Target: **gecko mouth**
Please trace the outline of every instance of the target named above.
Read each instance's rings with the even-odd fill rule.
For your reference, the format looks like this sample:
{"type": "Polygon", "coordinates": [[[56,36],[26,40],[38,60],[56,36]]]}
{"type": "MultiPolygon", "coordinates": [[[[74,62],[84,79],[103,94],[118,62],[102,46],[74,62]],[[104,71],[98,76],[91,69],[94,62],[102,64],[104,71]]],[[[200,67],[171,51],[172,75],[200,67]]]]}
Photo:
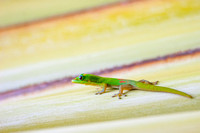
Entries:
{"type": "Polygon", "coordinates": [[[81,81],[80,80],[72,79],[72,83],[81,83],[81,81]]]}
{"type": "Polygon", "coordinates": [[[98,85],[98,84],[93,82],[83,81],[75,79],[70,80],[73,82],[71,83],[75,83],[87,85],[98,85]]]}
{"type": "Polygon", "coordinates": [[[88,82],[75,79],[70,80],[72,81],[72,83],[87,84],[88,82]]]}

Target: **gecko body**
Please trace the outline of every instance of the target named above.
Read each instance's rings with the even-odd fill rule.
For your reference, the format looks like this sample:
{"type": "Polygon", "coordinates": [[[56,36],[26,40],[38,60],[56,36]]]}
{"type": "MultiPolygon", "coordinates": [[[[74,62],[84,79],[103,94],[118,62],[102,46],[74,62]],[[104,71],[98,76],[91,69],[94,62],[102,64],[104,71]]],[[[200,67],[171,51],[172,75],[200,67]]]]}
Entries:
{"type": "Polygon", "coordinates": [[[113,78],[103,77],[91,74],[80,74],[80,75],[72,80],[72,83],[75,83],[88,85],[99,86],[103,89],[95,94],[101,94],[105,93],[107,88],[109,87],[114,88],[119,88],[119,93],[118,93],[112,96],[114,97],[118,96],[120,100],[121,98],[121,96],[123,95],[127,96],[123,93],[123,90],[129,90],[134,89],[146,91],[147,91],[166,92],[176,94],[190,98],[194,98],[192,96],[188,94],[171,88],[159,86],[155,86],[158,84],[158,81],[154,82],[150,82],[146,80],[140,80],[138,81],[125,79],[121,79],[113,78]]]}

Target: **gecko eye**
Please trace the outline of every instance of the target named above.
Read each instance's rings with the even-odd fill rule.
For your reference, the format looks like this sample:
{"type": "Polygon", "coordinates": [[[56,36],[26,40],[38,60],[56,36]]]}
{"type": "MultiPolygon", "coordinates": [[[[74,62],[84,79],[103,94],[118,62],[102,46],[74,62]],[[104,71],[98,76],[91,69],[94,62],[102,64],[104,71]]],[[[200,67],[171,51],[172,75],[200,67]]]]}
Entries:
{"type": "Polygon", "coordinates": [[[81,76],[80,74],[79,79],[82,80],[83,78],[82,74],[81,76]]]}

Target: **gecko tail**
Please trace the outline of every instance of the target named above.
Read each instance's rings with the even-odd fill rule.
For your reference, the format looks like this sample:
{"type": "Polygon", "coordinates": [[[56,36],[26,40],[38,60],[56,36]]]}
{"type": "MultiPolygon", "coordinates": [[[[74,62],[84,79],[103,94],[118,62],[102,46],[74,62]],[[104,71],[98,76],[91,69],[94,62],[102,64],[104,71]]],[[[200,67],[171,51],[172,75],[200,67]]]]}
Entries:
{"type": "Polygon", "coordinates": [[[136,85],[138,89],[148,91],[149,91],[164,92],[176,94],[190,98],[194,98],[192,96],[188,94],[174,89],[166,87],[158,86],[147,84],[141,83],[137,83],[136,85]]]}

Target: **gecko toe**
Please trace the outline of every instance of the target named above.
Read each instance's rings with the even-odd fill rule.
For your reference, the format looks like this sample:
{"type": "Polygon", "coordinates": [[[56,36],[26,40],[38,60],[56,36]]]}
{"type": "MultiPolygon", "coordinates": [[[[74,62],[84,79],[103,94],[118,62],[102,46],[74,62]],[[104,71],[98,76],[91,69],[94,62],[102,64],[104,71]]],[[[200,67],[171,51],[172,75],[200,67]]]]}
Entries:
{"type": "Polygon", "coordinates": [[[125,96],[126,98],[127,95],[119,93],[115,94],[111,97],[115,97],[118,96],[118,99],[122,99],[121,96],[125,96]]]}
{"type": "Polygon", "coordinates": [[[115,94],[111,97],[116,97],[118,95],[116,94],[115,94]]]}

